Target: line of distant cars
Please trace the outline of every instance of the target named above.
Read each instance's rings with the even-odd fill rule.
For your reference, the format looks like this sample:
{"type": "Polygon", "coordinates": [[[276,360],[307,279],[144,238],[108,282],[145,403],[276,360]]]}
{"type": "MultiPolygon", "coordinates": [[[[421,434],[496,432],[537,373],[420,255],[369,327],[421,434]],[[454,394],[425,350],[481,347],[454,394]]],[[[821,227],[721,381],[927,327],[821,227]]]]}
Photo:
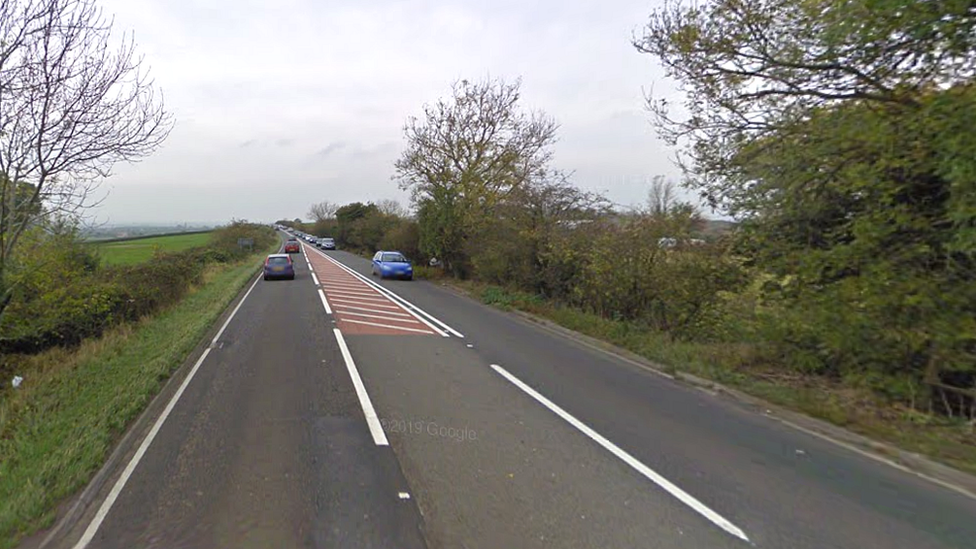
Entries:
{"type": "MultiPolygon", "coordinates": [[[[323,250],[336,250],[336,245],[334,239],[330,237],[317,237],[284,226],[275,226],[276,229],[285,231],[290,235],[284,245],[282,254],[271,254],[266,259],[264,267],[264,280],[275,278],[284,278],[293,280],[295,276],[294,264],[290,254],[301,252],[300,239],[323,250]]],[[[372,257],[372,274],[381,278],[394,278],[412,280],[413,276],[412,263],[399,251],[379,251],[372,257]]]]}
{"type": "MultiPolygon", "coordinates": [[[[291,229],[285,229],[291,236],[289,237],[288,242],[294,241],[297,246],[298,238],[321,249],[330,250],[335,250],[336,248],[335,240],[330,237],[316,237],[312,235],[291,229]]],[[[297,249],[293,253],[297,253],[301,250],[297,249]]]]}

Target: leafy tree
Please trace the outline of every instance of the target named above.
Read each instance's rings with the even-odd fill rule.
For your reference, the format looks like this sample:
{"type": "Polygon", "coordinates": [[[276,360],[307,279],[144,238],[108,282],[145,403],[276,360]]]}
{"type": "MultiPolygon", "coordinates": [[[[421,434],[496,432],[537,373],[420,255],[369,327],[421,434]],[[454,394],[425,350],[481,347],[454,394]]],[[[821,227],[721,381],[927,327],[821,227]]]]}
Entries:
{"type": "Polygon", "coordinates": [[[395,226],[397,218],[383,213],[374,203],[364,204],[360,202],[355,202],[341,207],[336,210],[337,223],[336,228],[337,237],[340,243],[348,247],[372,252],[379,249],[380,243],[386,234],[395,226]]]}
{"type": "Polygon", "coordinates": [[[334,219],[325,219],[316,221],[312,226],[310,232],[318,237],[334,237],[334,235],[337,231],[338,227],[338,222],[334,219]]]}
{"type": "Polygon", "coordinates": [[[841,0],[715,0],[692,6],[673,1],[654,13],[637,48],[659,58],[685,94],[685,117],[677,118],[666,99],[650,99],[650,107],[663,137],[682,148],[682,161],[693,185],[713,204],[743,219],[741,248],[759,268],[779,275],[781,283],[767,285],[771,333],[807,369],[859,379],[891,392],[896,378],[936,381],[944,374],[973,372],[976,344],[976,269],[976,94],[971,83],[976,71],[976,12],[969,1],[841,0]]]}
{"type": "Polygon", "coordinates": [[[744,146],[770,135],[800,143],[804,138],[802,123],[812,112],[842,102],[865,102],[892,109],[917,107],[921,93],[968,81],[976,74],[974,53],[976,16],[969,0],[941,0],[920,3],[913,0],[714,0],[692,4],[671,0],[653,13],[643,35],[634,42],[638,51],[655,56],[685,94],[683,119],[675,117],[668,98],[650,98],[649,105],[662,136],[670,143],[683,145],[682,163],[698,190],[716,206],[747,214],[751,187],[739,168],[744,158],[735,154],[744,146]]]}
{"type": "Polygon", "coordinates": [[[520,82],[508,83],[497,79],[477,83],[462,80],[453,86],[451,97],[425,107],[423,119],[410,118],[405,125],[406,148],[395,164],[397,178],[403,189],[411,191],[413,200],[417,207],[421,244],[425,252],[441,259],[454,274],[463,274],[467,268],[468,258],[463,245],[467,237],[488,219],[493,208],[513,192],[525,184],[546,177],[557,126],[552,119],[541,113],[525,113],[519,110],[520,82]]]}
{"type": "Polygon", "coordinates": [[[580,190],[572,185],[564,174],[553,173],[551,178],[528,183],[515,190],[496,207],[490,224],[486,224],[467,241],[475,270],[478,275],[494,282],[515,285],[527,290],[545,295],[560,296],[565,293],[562,288],[575,274],[571,264],[554,261],[559,254],[553,253],[556,242],[563,233],[577,229],[582,230],[598,221],[609,212],[609,204],[601,195],[580,190]]]}

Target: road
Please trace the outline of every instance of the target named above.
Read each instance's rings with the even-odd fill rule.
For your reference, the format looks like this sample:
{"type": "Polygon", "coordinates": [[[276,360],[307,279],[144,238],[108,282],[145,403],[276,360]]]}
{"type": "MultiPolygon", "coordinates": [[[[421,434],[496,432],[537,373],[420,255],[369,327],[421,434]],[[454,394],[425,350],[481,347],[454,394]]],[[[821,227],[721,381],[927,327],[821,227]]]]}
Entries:
{"type": "Polygon", "coordinates": [[[161,396],[169,402],[77,521],[49,545],[53,547],[96,548],[174,547],[457,548],[649,548],[944,549],[976,547],[976,500],[791,428],[728,399],[675,382],[629,362],[423,281],[382,281],[370,276],[370,261],[341,251],[324,253],[305,246],[294,281],[257,281],[178,389],[161,396]]]}

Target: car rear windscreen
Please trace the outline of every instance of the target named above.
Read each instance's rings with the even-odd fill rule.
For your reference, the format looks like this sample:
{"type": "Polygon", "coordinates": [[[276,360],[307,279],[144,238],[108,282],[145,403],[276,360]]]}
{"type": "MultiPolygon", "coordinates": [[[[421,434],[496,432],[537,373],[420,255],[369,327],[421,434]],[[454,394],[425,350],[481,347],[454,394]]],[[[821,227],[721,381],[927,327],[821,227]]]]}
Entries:
{"type": "Polygon", "coordinates": [[[276,265],[288,264],[289,263],[288,258],[280,257],[273,257],[269,259],[269,264],[276,265]]]}

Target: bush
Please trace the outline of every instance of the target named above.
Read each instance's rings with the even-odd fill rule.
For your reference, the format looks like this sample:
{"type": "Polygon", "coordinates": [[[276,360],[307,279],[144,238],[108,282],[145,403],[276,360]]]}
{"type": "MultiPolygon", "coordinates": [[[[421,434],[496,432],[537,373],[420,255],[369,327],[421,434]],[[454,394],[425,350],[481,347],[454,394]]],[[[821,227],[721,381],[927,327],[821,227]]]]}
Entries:
{"type": "Polygon", "coordinates": [[[277,236],[271,228],[265,225],[250,223],[243,220],[234,220],[229,225],[216,229],[213,233],[210,247],[226,254],[232,258],[240,258],[252,252],[239,246],[238,241],[242,238],[248,238],[254,241],[253,250],[257,251],[269,248],[276,242],[277,236]]]}
{"type": "Polygon", "coordinates": [[[25,255],[17,266],[21,279],[15,297],[0,317],[0,353],[35,353],[50,347],[76,345],[86,338],[99,336],[107,328],[117,323],[136,320],[177,302],[185,296],[190,287],[201,282],[205,266],[210,263],[228,263],[251,252],[238,246],[238,238],[254,238],[254,250],[268,249],[276,240],[275,233],[265,226],[236,221],[230,225],[215,231],[211,246],[170,253],[158,253],[145,263],[100,269],[96,253],[73,233],[52,236],[37,232],[28,235],[30,254],[25,255]]]}
{"type": "Polygon", "coordinates": [[[574,289],[576,303],[607,318],[645,323],[676,338],[705,337],[711,334],[720,314],[723,293],[738,290],[746,280],[743,271],[715,245],[694,245],[666,248],[659,245],[659,240],[667,235],[654,220],[642,219],[618,228],[610,228],[599,234],[587,256],[581,259],[582,269],[574,289]]]}
{"type": "Polygon", "coordinates": [[[514,225],[503,220],[498,220],[491,225],[477,232],[466,241],[466,256],[470,258],[470,262],[474,276],[485,282],[535,291],[538,285],[537,281],[538,267],[535,263],[537,243],[518,230],[514,225]]]}
{"type": "Polygon", "coordinates": [[[201,259],[202,253],[197,251],[189,251],[167,254],[157,254],[150,262],[114,269],[109,277],[121,288],[125,298],[118,311],[118,319],[123,320],[135,320],[176,302],[182,298],[190,286],[201,282],[205,264],[201,259]]]}
{"type": "Polygon", "coordinates": [[[399,251],[412,260],[417,263],[425,263],[429,259],[421,253],[419,245],[419,228],[416,222],[411,220],[399,219],[393,227],[380,239],[379,247],[385,250],[395,250],[399,251]]]}

